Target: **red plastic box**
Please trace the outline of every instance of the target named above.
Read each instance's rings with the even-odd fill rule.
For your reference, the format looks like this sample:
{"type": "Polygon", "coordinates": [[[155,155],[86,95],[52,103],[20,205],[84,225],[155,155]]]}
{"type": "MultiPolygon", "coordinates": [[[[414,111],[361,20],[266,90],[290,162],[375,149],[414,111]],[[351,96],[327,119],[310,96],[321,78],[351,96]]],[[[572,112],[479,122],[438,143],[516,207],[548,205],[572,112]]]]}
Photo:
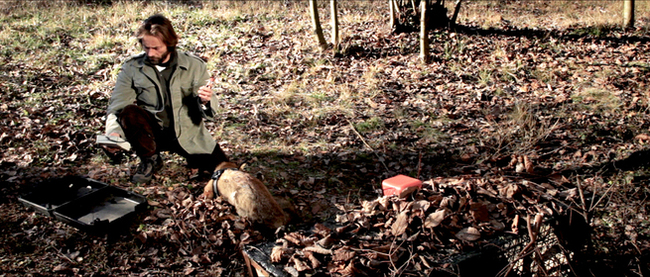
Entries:
{"type": "Polygon", "coordinates": [[[397,195],[401,198],[405,197],[409,195],[422,187],[422,181],[417,179],[400,174],[390,178],[386,179],[382,182],[382,188],[385,196],[397,195]]]}

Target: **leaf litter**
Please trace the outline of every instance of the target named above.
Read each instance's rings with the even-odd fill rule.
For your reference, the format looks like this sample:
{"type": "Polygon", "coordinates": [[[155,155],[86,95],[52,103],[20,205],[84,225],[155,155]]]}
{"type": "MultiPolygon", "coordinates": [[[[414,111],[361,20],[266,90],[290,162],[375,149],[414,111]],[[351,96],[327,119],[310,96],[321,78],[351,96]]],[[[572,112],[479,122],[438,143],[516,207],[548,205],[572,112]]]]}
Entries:
{"type": "MultiPolygon", "coordinates": [[[[648,53],[647,35],[614,30],[606,37],[574,36],[572,28],[535,35],[518,35],[515,28],[506,24],[502,33],[432,31],[432,63],[426,67],[417,62],[417,36],[382,34],[383,21],[347,24],[344,38],[346,52],[336,54],[300,48],[294,36],[308,36],[308,32],[287,31],[284,37],[250,17],[241,18],[241,24],[252,28],[235,28],[238,39],[229,41],[215,62],[213,75],[220,77],[225,89],[220,121],[239,127],[223,131],[222,146],[235,158],[254,162],[249,169],[266,178],[276,195],[290,196],[301,214],[312,218],[304,230],[277,232],[278,246],[273,259],[287,266],[290,272],[327,271],[331,275],[369,274],[371,272],[396,272],[405,264],[414,269],[448,268],[439,262],[442,249],[452,249],[451,255],[471,251],[501,234],[529,236],[527,225],[539,214],[567,213],[568,207],[589,209],[602,204],[612,215],[594,219],[594,237],[607,255],[615,250],[612,245],[627,245],[620,256],[633,256],[648,249],[647,206],[642,202],[648,184],[642,169],[636,176],[620,177],[641,188],[631,188],[607,179],[624,174],[607,167],[612,160],[623,160],[613,167],[632,170],[636,164],[624,164],[629,153],[639,153],[646,145],[648,124],[647,103],[648,53]],[[411,201],[379,197],[373,184],[397,173],[408,173],[432,179],[411,201]],[[260,156],[251,150],[256,144],[307,145],[306,153],[260,156]],[[582,188],[618,201],[592,201],[593,207],[584,207],[582,188]],[[335,88],[323,92],[322,102],[310,102],[309,94],[319,92],[309,88],[335,88]],[[347,201],[350,191],[358,190],[364,193],[356,202],[347,201]],[[277,107],[285,105],[303,115],[304,121],[277,107]],[[627,203],[636,203],[638,211],[616,210],[627,203]],[[298,86],[297,92],[285,99],[276,95],[298,86]],[[323,188],[332,199],[314,197],[313,192],[323,188]],[[603,221],[619,218],[619,227],[607,228],[603,221]],[[227,140],[241,131],[251,141],[227,140]],[[357,98],[345,98],[345,90],[352,90],[362,94],[357,98]],[[271,168],[284,170],[277,178],[266,175],[271,168]],[[322,225],[319,221],[335,219],[337,227],[322,225]],[[296,165],[317,169],[297,172],[296,165]]],[[[155,186],[132,186],[127,182],[132,168],[123,164],[114,167],[97,156],[104,155],[94,146],[94,135],[104,127],[102,118],[112,85],[110,72],[124,59],[89,72],[82,64],[66,64],[63,72],[44,69],[19,59],[2,57],[0,141],[4,149],[2,155],[3,271],[12,274],[56,271],[57,274],[91,275],[93,272],[105,272],[106,275],[170,274],[218,275],[224,272],[245,272],[240,250],[245,246],[269,240],[218,198],[213,201],[196,200],[196,193],[204,183],[191,178],[193,173],[176,156],[168,156],[167,164],[155,186]],[[81,174],[144,194],[150,200],[151,209],[137,226],[116,242],[110,238],[94,237],[20,207],[15,198],[23,186],[63,174],[81,174]]],[[[203,45],[192,49],[210,59],[203,45]]],[[[648,264],[646,255],[630,264],[648,264]]],[[[135,163],[133,155],[122,161],[128,165],[135,163]]],[[[209,125],[215,132],[223,122],[209,125]]]]}

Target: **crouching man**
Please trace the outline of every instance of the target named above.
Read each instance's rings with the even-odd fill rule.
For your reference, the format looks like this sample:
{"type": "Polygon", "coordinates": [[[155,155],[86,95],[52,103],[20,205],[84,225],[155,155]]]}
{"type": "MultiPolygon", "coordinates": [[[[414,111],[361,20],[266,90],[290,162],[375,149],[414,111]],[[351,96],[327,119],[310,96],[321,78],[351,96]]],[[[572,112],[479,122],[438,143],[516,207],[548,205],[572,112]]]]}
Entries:
{"type": "MultiPolygon", "coordinates": [[[[150,181],[155,173],[161,168],[163,163],[160,156],[160,151],[171,151],[185,157],[190,167],[212,172],[217,164],[229,160],[204,125],[203,119],[213,120],[216,107],[216,97],[208,83],[210,77],[204,61],[194,55],[176,50],[178,37],[168,19],[158,14],[146,19],[140,26],[135,34],[144,52],[129,59],[123,64],[115,85],[107,110],[105,134],[125,138],[140,159],[140,163],[131,180],[136,183],[145,183],[150,181]]],[[[108,151],[113,153],[118,150],[111,147],[108,151]]]]}

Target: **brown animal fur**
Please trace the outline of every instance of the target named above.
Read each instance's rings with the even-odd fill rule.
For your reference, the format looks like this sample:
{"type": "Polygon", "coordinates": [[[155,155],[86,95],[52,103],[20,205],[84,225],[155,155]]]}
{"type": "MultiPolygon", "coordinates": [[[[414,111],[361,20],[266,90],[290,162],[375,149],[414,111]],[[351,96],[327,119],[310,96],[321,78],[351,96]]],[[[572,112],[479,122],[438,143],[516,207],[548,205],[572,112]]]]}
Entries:
{"type": "MultiPolygon", "coordinates": [[[[274,229],[284,225],[288,222],[288,218],[266,187],[260,180],[243,171],[239,170],[227,169],[221,175],[217,182],[217,188],[220,195],[229,203],[234,206],[238,215],[245,217],[253,222],[260,223],[274,229]]],[[[207,199],[212,199],[215,195],[213,187],[214,180],[211,179],[204,188],[203,196],[207,199]]],[[[233,162],[221,162],[214,171],[226,168],[238,168],[233,162]]]]}

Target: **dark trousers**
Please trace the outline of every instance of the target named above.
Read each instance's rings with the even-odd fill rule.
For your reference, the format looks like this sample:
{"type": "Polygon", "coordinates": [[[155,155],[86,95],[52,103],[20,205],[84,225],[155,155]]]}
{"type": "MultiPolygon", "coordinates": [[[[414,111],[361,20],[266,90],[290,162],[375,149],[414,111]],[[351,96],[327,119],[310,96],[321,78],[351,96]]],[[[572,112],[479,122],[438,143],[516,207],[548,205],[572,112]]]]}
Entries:
{"type": "Polygon", "coordinates": [[[162,129],[153,115],[137,105],[128,105],[118,115],[120,125],[125,133],[126,139],[131,145],[136,154],[142,158],[150,157],[162,151],[168,151],[176,153],[186,158],[189,167],[213,171],[219,163],[229,160],[217,143],[212,153],[192,154],[187,153],[179,144],[173,130],[162,129]]]}

